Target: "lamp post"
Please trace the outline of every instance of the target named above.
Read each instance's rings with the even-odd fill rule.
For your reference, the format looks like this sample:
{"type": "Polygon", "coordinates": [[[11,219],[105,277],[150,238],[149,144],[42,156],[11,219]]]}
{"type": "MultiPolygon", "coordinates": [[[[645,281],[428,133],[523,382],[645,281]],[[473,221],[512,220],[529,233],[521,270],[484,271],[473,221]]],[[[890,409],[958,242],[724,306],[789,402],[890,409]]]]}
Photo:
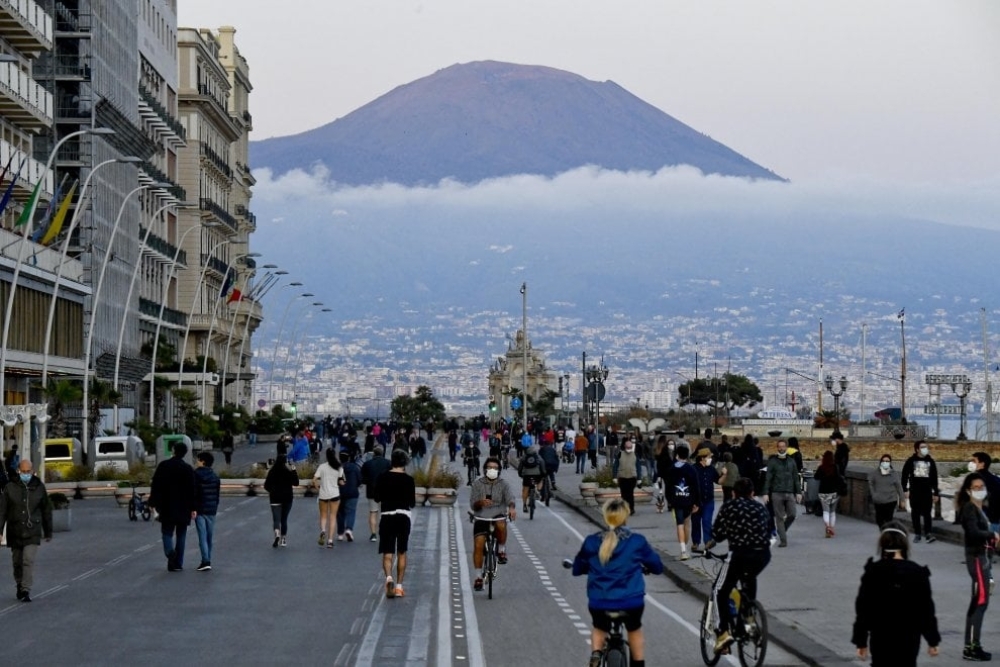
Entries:
{"type": "MultiPolygon", "coordinates": [[[[0,340],[0,404],[6,404],[5,383],[7,356],[10,328],[15,295],[20,272],[24,261],[24,251],[33,223],[33,218],[37,208],[37,196],[31,199],[26,222],[23,226],[22,237],[14,270],[10,285],[3,325],[2,340],[0,340]]],[[[60,147],[71,138],[87,134],[102,136],[114,134],[116,132],[109,128],[89,128],[69,133],[56,143],[46,163],[45,167],[39,176],[39,182],[43,181],[50,170],[54,159],[60,147]]]]}
{"type": "MultiPolygon", "coordinates": [[[[243,335],[241,339],[240,348],[238,354],[238,358],[241,362],[237,366],[236,378],[235,382],[237,386],[237,395],[239,395],[239,389],[241,377],[242,362],[242,358],[245,345],[247,338],[250,319],[249,313],[245,319],[243,335]]],[[[262,299],[263,297],[271,288],[272,283],[267,286],[260,294],[255,296],[254,300],[262,299]]],[[[273,276],[281,276],[289,274],[283,270],[274,271],[273,276]]],[[[250,393],[251,401],[254,395],[252,384],[250,393]]],[[[278,268],[272,264],[270,265],[265,265],[265,268],[278,268]]],[[[279,281],[279,278],[274,279],[279,281]]]]}
{"type": "Polygon", "coordinates": [[[528,428],[527,419],[527,405],[528,397],[527,374],[527,351],[528,341],[526,312],[527,286],[526,282],[523,282],[520,291],[522,298],[522,330],[523,336],[522,347],[523,351],[522,366],[522,422],[523,428],[526,433],[528,428]]]}
{"type": "MultiPolygon", "coordinates": [[[[205,347],[205,352],[203,356],[201,399],[201,412],[205,413],[207,401],[207,366],[213,330],[220,303],[224,295],[220,294],[219,298],[215,299],[210,320],[210,324],[206,338],[205,347]]],[[[223,276],[223,285],[224,287],[235,262],[242,261],[249,257],[259,257],[260,253],[251,252],[239,255],[233,258],[232,263],[227,266],[227,269],[223,276]]],[[[235,317],[233,321],[235,324],[235,317]]]]}
{"type": "Polygon", "coordinates": [[[595,403],[595,430],[600,437],[600,402],[604,399],[605,390],[604,383],[607,379],[609,375],[609,369],[604,365],[602,360],[599,365],[591,366],[587,372],[589,398],[595,403]]]}
{"type": "Polygon", "coordinates": [[[848,381],[845,376],[841,376],[838,381],[840,392],[836,391],[833,375],[827,374],[825,378],[825,386],[827,390],[834,398],[835,426],[835,431],[839,431],[841,419],[840,408],[840,397],[845,393],[848,386],[848,381]]]}
{"type": "MultiPolygon", "coordinates": [[[[297,368],[299,356],[301,353],[301,347],[299,344],[299,337],[301,333],[299,326],[306,314],[310,312],[308,307],[303,307],[293,322],[292,332],[289,338],[290,344],[287,351],[279,388],[279,394],[283,396],[289,372],[289,366],[291,359],[291,351],[293,347],[298,348],[296,366],[297,368]]],[[[320,302],[313,302],[311,306],[323,308],[324,304],[320,302]]],[[[294,384],[293,385],[293,400],[295,399],[294,384]]],[[[312,294],[307,295],[312,297],[312,294]]]]}
{"type": "Polygon", "coordinates": [[[124,213],[125,207],[132,195],[149,188],[160,189],[169,189],[174,184],[164,182],[139,185],[124,196],[113,226],[111,232],[101,265],[96,286],[92,295],[92,304],[87,336],[84,348],[83,381],[83,407],[82,444],[84,451],[88,451],[89,441],[89,418],[90,414],[89,395],[89,373],[93,334],[96,322],[101,290],[117,232],[124,213]]]}
{"type": "Polygon", "coordinates": [[[971,379],[960,383],[951,383],[951,388],[960,401],[960,433],[955,440],[963,441],[967,440],[967,436],[965,432],[966,420],[966,400],[971,390],[972,386],[971,379]]]}
{"type": "MultiPolygon", "coordinates": [[[[240,306],[244,298],[249,298],[249,293],[245,296],[243,295],[238,299],[236,308],[237,312],[233,314],[224,354],[223,370],[221,378],[223,385],[223,404],[225,404],[225,389],[228,383],[228,370],[231,348],[232,339],[240,306]]],[[[249,271],[248,280],[248,284],[256,273],[256,269],[249,271]]],[[[275,264],[268,264],[263,267],[269,269],[278,267],[275,264]]],[[[249,323],[249,314],[245,319],[247,324],[249,323]]],[[[239,398],[237,385],[237,405],[239,398]]],[[[259,252],[254,255],[260,256],[259,252]]]]}
{"type": "MultiPolygon", "coordinates": [[[[298,396],[297,391],[298,374],[301,367],[299,363],[303,346],[299,345],[295,365],[293,380],[293,398],[298,396]]],[[[322,308],[319,312],[324,313],[334,312],[329,308],[322,308]]],[[[313,306],[324,305],[319,303],[314,303],[313,306]]]]}
{"type": "MultiPolygon", "coordinates": [[[[277,353],[285,321],[291,304],[301,298],[313,296],[313,293],[304,293],[287,302],[280,322],[278,332],[275,339],[275,345],[272,357],[271,365],[269,370],[268,387],[268,401],[273,403],[273,379],[276,362],[277,353]]],[[[285,287],[295,286],[301,286],[302,282],[294,282],[285,287]]]]}
{"type": "Polygon", "coordinates": [[[191,321],[193,317],[195,308],[202,291],[201,286],[207,272],[209,261],[219,248],[230,243],[230,240],[224,240],[217,243],[210,248],[207,259],[203,262],[199,278],[195,286],[194,294],[191,307],[189,311],[182,345],[180,349],[180,361],[177,388],[181,390],[183,383],[183,376],[187,342],[189,337],[191,321]]]}
{"type": "MultiPolygon", "coordinates": [[[[160,207],[151,215],[150,220],[140,246],[139,255],[134,267],[125,301],[126,307],[130,304],[137,276],[142,263],[142,252],[146,249],[149,237],[153,227],[153,223],[160,214],[172,206],[185,209],[194,208],[194,204],[170,202],[160,207]]],[[[115,366],[113,380],[113,390],[117,394],[119,386],[120,361],[126,325],[128,318],[123,316],[120,327],[115,360],[115,366]]],[[[114,427],[117,434],[119,427],[119,408],[117,399],[114,408],[114,427]]]]}
{"type": "MultiPolygon", "coordinates": [[[[174,276],[182,247],[186,236],[195,229],[208,229],[220,226],[219,222],[207,221],[199,225],[190,227],[183,232],[179,240],[164,283],[153,343],[150,377],[149,402],[149,419],[151,424],[155,424],[155,380],[157,356],[159,337],[170,286],[174,276]]],[[[183,372],[183,360],[180,360],[179,375],[183,372]]]]}

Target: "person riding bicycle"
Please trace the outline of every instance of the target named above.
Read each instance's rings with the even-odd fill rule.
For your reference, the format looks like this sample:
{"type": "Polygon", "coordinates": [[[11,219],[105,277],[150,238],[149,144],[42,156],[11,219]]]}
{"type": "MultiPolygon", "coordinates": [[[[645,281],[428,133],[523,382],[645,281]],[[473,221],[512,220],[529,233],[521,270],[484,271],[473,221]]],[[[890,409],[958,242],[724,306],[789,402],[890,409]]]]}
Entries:
{"type": "Polygon", "coordinates": [[[560,457],[553,443],[543,443],[539,452],[543,462],[549,479],[549,483],[552,490],[556,490],[556,477],[560,464],[560,457]]]}
{"type": "Polygon", "coordinates": [[[741,605],[745,605],[756,599],[757,587],[757,577],[768,564],[771,558],[770,547],[770,516],[765,506],[754,499],[754,486],[752,480],[740,477],[733,486],[735,497],[720,509],[713,525],[714,539],[705,546],[708,551],[717,543],[728,540],[730,553],[726,574],[715,592],[720,623],[715,644],[715,653],[722,653],[735,641],[729,630],[738,627],[731,615],[729,602],[730,596],[738,581],[742,583],[741,605]]]}
{"type": "Polygon", "coordinates": [[[463,447],[463,461],[467,469],[468,475],[468,480],[467,485],[471,485],[473,480],[479,476],[481,451],[477,443],[471,441],[463,447]]]}
{"type": "Polygon", "coordinates": [[[518,474],[522,479],[522,491],[523,511],[528,512],[528,495],[529,489],[533,486],[537,488],[547,474],[544,460],[542,458],[536,445],[530,445],[521,458],[517,468],[518,474]]]}
{"type": "MultiPolygon", "coordinates": [[[[477,478],[473,483],[470,492],[470,500],[471,508],[475,515],[488,518],[497,518],[507,516],[513,521],[516,517],[516,502],[514,494],[507,482],[500,478],[501,463],[496,457],[488,457],[484,464],[484,476],[477,478]]],[[[474,547],[473,554],[473,564],[477,571],[481,571],[483,564],[485,542],[490,522],[477,520],[473,524],[474,547]]],[[[506,521],[499,521],[494,523],[498,547],[498,563],[507,564],[505,545],[506,541],[506,521]]],[[[479,592],[483,587],[483,579],[477,577],[474,583],[474,589],[479,592]]]]}
{"type": "Polygon", "coordinates": [[[664,564],[644,536],[630,531],[625,525],[631,512],[627,503],[620,499],[613,499],[603,504],[602,513],[608,530],[587,536],[573,562],[572,573],[575,577],[587,573],[588,606],[592,619],[590,667],[599,667],[602,659],[602,647],[611,628],[610,611],[626,612],[622,623],[627,631],[631,655],[631,667],[644,667],[644,640],[641,621],[644,609],[645,584],[642,573],[663,574],[664,564]]]}

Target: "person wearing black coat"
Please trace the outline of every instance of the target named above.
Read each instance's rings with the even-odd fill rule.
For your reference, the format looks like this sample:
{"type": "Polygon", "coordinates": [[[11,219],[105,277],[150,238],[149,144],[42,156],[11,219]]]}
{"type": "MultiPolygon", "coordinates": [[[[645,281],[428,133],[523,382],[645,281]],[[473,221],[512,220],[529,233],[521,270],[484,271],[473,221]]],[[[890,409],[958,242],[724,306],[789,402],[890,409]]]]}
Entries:
{"type": "Polygon", "coordinates": [[[0,530],[6,529],[7,546],[11,549],[14,580],[17,588],[17,599],[23,602],[31,602],[30,591],[33,581],[33,567],[36,553],[43,537],[47,542],[51,540],[53,531],[52,516],[52,505],[43,482],[33,474],[31,459],[24,459],[18,462],[17,474],[0,493],[0,530]]]}
{"type": "Polygon", "coordinates": [[[287,521],[293,502],[293,487],[298,486],[300,482],[297,472],[293,464],[290,464],[284,454],[279,454],[266,476],[264,486],[269,495],[269,501],[272,513],[272,520],[274,532],[272,547],[287,546],[287,521]]]}
{"type": "Polygon", "coordinates": [[[909,544],[906,532],[902,525],[894,521],[887,524],[880,533],[879,542],[880,560],[869,559],[866,563],[855,604],[856,616],[853,627],[852,642],[857,648],[857,657],[864,659],[871,653],[873,667],[916,667],[922,637],[928,642],[928,654],[936,657],[941,639],[938,629],[930,583],[930,570],[909,560],[909,544]]]}
{"type": "Polygon", "coordinates": [[[551,489],[556,491],[556,480],[555,476],[560,464],[560,457],[553,443],[546,443],[540,447],[539,454],[545,465],[545,469],[549,477],[551,489]]]}
{"type": "Polygon", "coordinates": [[[182,570],[186,543],[186,533],[189,525],[196,515],[196,484],[193,468],[183,459],[188,450],[186,443],[175,443],[173,447],[173,456],[158,465],[152,478],[149,503],[156,511],[160,522],[164,553],[167,559],[167,569],[172,572],[182,570]]]}

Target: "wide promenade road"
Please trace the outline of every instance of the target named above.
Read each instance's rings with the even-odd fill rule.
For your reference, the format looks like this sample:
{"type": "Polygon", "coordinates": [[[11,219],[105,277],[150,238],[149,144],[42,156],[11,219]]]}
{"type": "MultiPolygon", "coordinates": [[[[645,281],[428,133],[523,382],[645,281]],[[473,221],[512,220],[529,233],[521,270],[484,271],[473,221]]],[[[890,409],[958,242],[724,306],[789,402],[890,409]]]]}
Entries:
{"type": "MultiPolygon", "coordinates": [[[[377,546],[369,541],[364,506],[360,509],[353,543],[339,542],[334,550],[319,548],[315,499],[297,499],[291,512],[288,548],[272,548],[270,513],[265,497],[224,497],[217,520],[212,572],[195,572],[199,557],[194,526],[189,531],[184,572],[167,573],[157,523],[131,523],[111,499],[74,501],[73,529],[40,548],[32,604],[17,603],[7,557],[0,561],[0,617],[5,641],[5,664],[142,665],[277,665],[465,665],[498,667],[529,664],[584,665],[589,654],[589,627],[584,578],[574,578],[560,566],[563,558],[574,556],[584,535],[595,531],[592,509],[577,507],[576,476],[568,465],[559,474],[561,495],[531,521],[522,516],[512,525],[508,542],[509,564],[502,566],[493,601],[472,591],[471,526],[466,520],[467,490],[463,487],[455,508],[417,508],[403,599],[385,599],[377,546]]],[[[805,516],[791,528],[789,549],[775,549],[774,561],[762,577],[760,599],[771,615],[773,642],[768,652],[768,665],[848,664],[854,652],[849,643],[854,594],[864,561],[871,552],[876,529],[861,522],[841,520],[836,539],[823,540],[820,520],[805,516]]],[[[647,578],[646,632],[648,665],[701,665],[696,631],[705,580],[697,561],[676,562],[672,520],[646,504],[629,523],[652,540],[668,562],[669,576],[647,578]]],[[[930,564],[944,642],[936,665],[957,664],[968,583],[958,546],[941,543],[917,546],[916,560],[930,564]]],[[[273,445],[237,450],[236,464],[273,455],[273,445]]],[[[995,631],[987,616],[985,646],[992,649],[995,631]]],[[[503,477],[519,488],[513,469],[503,477]]]]}

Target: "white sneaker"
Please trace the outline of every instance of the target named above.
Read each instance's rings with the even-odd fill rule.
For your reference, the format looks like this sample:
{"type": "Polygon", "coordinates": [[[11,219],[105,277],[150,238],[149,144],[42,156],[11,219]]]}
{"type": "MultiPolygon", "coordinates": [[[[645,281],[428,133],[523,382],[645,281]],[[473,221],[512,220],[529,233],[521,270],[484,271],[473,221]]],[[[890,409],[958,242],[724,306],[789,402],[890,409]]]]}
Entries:
{"type": "Polygon", "coordinates": [[[354,541],[354,537],[352,532],[350,529],[346,529],[348,530],[345,530],[345,534],[347,541],[352,542],[354,541]]]}

